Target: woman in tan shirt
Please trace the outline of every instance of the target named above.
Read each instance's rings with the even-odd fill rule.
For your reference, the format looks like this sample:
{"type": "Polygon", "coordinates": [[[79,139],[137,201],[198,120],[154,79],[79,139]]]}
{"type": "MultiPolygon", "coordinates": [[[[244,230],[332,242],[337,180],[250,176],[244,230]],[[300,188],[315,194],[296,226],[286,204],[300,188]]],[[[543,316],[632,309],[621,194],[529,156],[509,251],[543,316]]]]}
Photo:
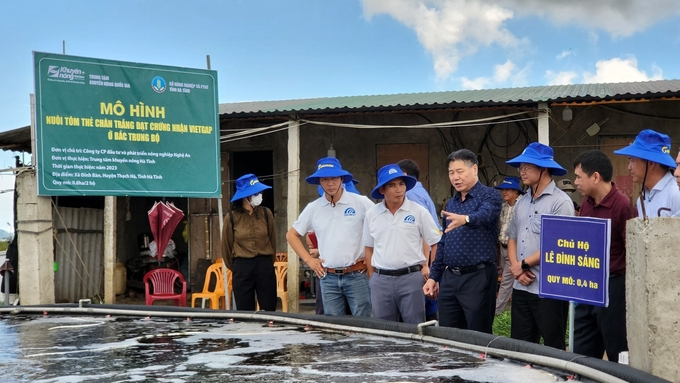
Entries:
{"type": "Polygon", "coordinates": [[[254,311],[256,308],[256,296],[261,310],[270,311],[275,311],[277,302],[276,279],[273,263],[275,258],[276,241],[273,214],[268,208],[259,206],[262,201],[262,191],[272,187],[260,183],[256,176],[252,174],[247,174],[236,180],[236,192],[231,200],[231,210],[225,220],[223,236],[223,255],[226,265],[233,273],[233,289],[237,310],[254,311]]]}

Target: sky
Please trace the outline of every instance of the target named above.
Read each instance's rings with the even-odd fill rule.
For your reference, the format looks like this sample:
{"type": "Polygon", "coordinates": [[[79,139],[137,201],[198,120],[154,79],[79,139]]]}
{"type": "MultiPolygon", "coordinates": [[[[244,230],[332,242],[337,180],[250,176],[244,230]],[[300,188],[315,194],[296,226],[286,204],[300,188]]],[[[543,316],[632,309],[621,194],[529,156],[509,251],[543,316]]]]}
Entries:
{"type": "MultiPolygon", "coordinates": [[[[34,93],[33,52],[63,53],[63,47],[68,55],[193,68],[206,68],[208,54],[212,69],[218,72],[219,103],[232,102],[500,88],[548,85],[680,79],[680,2],[673,0],[380,0],[108,0],[29,1],[7,0],[0,2],[0,41],[0,133],[31,124],[29,94],[34,93]]],[[[15,179],[9,171],[0,172],[0,229],[8,231],[13,218],[11,197],[15,179]]],[[[0,169],[13,168],[16,152],[0,151],[0,169]]],[[[23,156],[23,161],[30,164],[30,156],[23,156]]]]}

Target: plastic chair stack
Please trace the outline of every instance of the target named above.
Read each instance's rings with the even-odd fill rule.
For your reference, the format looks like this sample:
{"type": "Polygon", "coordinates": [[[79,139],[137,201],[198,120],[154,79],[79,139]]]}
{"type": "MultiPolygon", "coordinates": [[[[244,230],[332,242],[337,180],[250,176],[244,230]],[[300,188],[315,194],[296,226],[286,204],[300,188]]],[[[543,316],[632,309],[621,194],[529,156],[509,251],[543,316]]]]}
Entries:
{"type": "MultiPolygon", "coordinates": [[[[282,312],[288,312],[287,285],[287,278],[288,262],[287,252],[277,252],[275,255],[275,260],[274,264],[276,280],[277,290],[277,298],[281,299],[282,303],[282,312]]],[[[256,310],[259,311],[259,301],[256,305],[256,310]]]]}
{"type": "Polygon", "coordinates": [[[288,257],[287,252],[278,252],[276,253],[275,254],[275,262],[286,262],[288,261],[288,257]]]}
{"type": "MultiPolygon", "coordinates": [[[[221,303],[222,309],[227,309],[230,305],[230,296],[225,296],[224,282],[223,263],[222,259],[220,258],[207,269],[203,290],[201,293],[193,293],[191,308],[195,307],[195,303],[198,298],[202,299],[202,308],[205,308],[205,304],[206,300],[210,300],[210,309],[219,309],[221,303]],[[212,291],[210,288],[211,281],[215,281],[212,291]]],[[[231,284],[230,270],[227,270],[228,283],[231,284]]]]}
{"type": "Polygon", "coordinates": [[[288,304],[286,282],[287,284],[287,275],[288,265],[287,261],[283,262],[278,260],[274,265],[276,277],[277,291],[277,297],[281,299],[282,303],[282,312],[288,312],[288,304]]]}

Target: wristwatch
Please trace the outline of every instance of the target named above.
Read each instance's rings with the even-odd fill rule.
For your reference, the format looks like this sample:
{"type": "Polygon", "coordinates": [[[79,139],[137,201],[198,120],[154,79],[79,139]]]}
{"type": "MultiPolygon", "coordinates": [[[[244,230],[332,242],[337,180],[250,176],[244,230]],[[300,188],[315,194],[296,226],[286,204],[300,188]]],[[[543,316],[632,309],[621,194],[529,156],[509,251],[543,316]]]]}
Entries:
{"type": "Polygon", "coordinates": [[[521,269],[525,271],[527,271],[531,268],[530,267],[525,261],[526,260],[522,260],[521,263],[521,269]]]}
{"type": "Polygon", "coordinates": [[[466,215],[465,218],[465,223],[468,224],[470,222],[469,215],[466,215]]]}

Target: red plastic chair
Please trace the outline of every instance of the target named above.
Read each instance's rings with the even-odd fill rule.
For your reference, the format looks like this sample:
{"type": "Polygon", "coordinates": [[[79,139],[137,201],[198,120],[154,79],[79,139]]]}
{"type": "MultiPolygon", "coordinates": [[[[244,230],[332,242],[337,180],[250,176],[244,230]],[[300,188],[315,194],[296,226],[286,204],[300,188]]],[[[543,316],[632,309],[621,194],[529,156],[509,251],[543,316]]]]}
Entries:
{"type": "Polygon", "coordinates": [[[143,278],[146,296],[146,305],[152,305],[155,300],[172,300],[176,302],[174,306],[186,306],[186,288],[187,290],[186,282],[182,274],[177,270],[165,268],[159,268],[147,272],[143,278]],[[175,284],[178,278],[182,285],[182,289],[181,293],[175,293],[175,284]],[[150,291],[149,284],[153,286],[153,295],[150,291]]]}

